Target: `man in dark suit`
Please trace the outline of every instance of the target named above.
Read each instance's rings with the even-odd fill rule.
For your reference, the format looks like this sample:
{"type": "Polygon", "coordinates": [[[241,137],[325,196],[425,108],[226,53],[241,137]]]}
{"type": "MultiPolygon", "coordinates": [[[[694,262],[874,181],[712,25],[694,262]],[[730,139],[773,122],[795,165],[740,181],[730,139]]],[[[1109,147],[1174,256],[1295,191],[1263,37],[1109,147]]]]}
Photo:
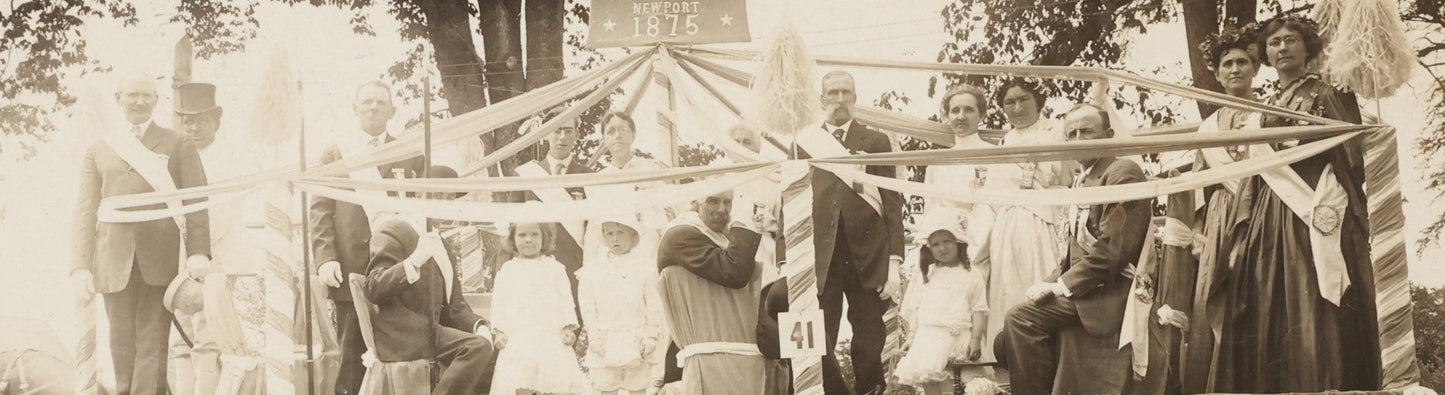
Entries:
{"type": "MultiPolygon", "coordinates": [[[[369,213],[360,206],[323,197],[314,197],[310,203],[311,244],[315,261],[321,262],[317,272],[321,281],[328,286],[327,297],[333,301],[341,347],[341,364],[336,387],[336,394],[357,394],[366,370],[360,358],[365,349],[346,279],[352,273],[364,273],[370,258],[371,221],[381,213],[369,213]]],[[[394,139],[386,132],[387,124],[395,114],[390,87],[380,82],[368,82],[357,89],[353,109],[364,133],[351,133],[344,137],[341,143],[327,148],[322,157],[323,164],[338,160],[344,155],[362,155],[370,150],[394,139]]],[[[357,170],[351,174],[351,178],[414,178],[420,174],[425,161],[419,156],[400,161],[357,170]]]]}
{"type": "MultiPolygon", "coordinates": [[[[1055,274],[1028,289],[1025,294],[1031,302],[1018,305],[1006,314],[1002,335],[1005,339],[1013,394],[1022,395],[1047,394],[1051,392],[1057,367],[1056,338],[1065,329],[1081,326],[1092,336],[1114,335],[1120,330],[1131,282],[1125,270],[1136,263],[1142,249],[1151,216],[1150,199],[1102,204],[1075,211],[1070,224],[1073,234],[1067,256],[1055,274]]],[[[1086,187],[1144,182],[1146,177],[1138,164],[1126,159],[1104,157],[1079,160],[1084,169],[1076,185],[1086,187]]],[[[1064,120],[1066,136],[1070,141],[1110,138],[1114,135],[1104,109],[1088,104],[1079,104],[1068,112],[1064,120]]]]}
{"type": "Polygon", "coordinates": [[[481,374],[494,352],[487,321],[474,313],[462,295],[456,262],[458,258],[451,255],[440,237],[434,234],[419,236],[412,224],[399,220],[390,220],[380,225],[372,244],[370,264],[367,270],[366,296],[380,308],[372,319],[377,359],[387,362],[433,359],[445,366],[433,390],[433,394],[472,394],[485,392],[487,377],[481,374]],[[447,253],[451,262],[439,262],[432,257],[447,253]],[[451,276],[444,276],[440,265],[451,265],[447,270],[451,276]]]}
{"type": "MultiPolygon", "coordinates": [[[[98,221],[99,203],[105,197],[204,186],[207,180],[197,149],[186,136],[154,124],[151,117],[156,103],[155,81],[140,75],[125,79],[115,93],[116,100],[123,110],[127,123],[102,132],[104,140],[87,149],[82,170],[73,241],[72,278],[80,297],[87,300],[95,293],[103,294],[110,327],[110,339],[117,393],[161,393],[166,390],[166,354],[172,316],[161,306],[165,288],[181,270],[180,255],[183,241],[187,258],[184,267],[190,277],[200,279],[210,271],[210,239],[207,212],[201,211],[185,215],[184,239],[178,221],[168,218],[136,223],[111,223],[98,221]]],[[[166,205],[158,204],[141,209],[164,209],[166,205]]]]}
{"type": "MultiPolygon", "coordinates": [[[[824,313],[828,352],[823,365],[825,392],[829,394],[848,394],[834,351],[845,297],[849,308],[849,320],[854,334],[851,353],[857,394],[881,393],[886,386],[881,359],[886,332],[882,316],[886,308],[886,300],[896,297],[898,269],[903,253],[902,198],[899,193],[854,183],[846,183],[835,174],[814,171],[813,175],[816,266],[820,303],[824,313]]],[[[822,99],[826,118],[822,128],[851,152],[874,153],[892,151],[888,137],[855,121],[851,109],[856,100],[854,79],[849,73],[834,70],[822,78],[822,99]]],[[[895,166],[866,166],[867,174],[895,178],[895,166]]],[[[791,158],[810,159],[804,147],[795,146],[791,158]]]]}

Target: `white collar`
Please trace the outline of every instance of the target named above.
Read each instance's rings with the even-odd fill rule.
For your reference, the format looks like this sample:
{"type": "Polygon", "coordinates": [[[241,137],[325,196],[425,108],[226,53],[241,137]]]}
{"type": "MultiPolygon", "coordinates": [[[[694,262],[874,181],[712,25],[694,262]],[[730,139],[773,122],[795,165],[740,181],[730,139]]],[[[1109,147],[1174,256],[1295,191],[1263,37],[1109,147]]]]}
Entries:
{"type": "Polygon", "coordinates": [[[1086,167],[1082,168],[1080,173],[1076,175],[1075,180],[1076,186],[1082,186],[1084,180],[1093,170],[1097,163],[1096,161],[1095,163],[1086,167]]]}
{"type": "Polygon", "coordinates": [[[377,142],[378,147],[379,146],[385,143],[388,136],[390,132],[384,132],[376,136],[373,136],[367,133],[363,129],[361,136],[363,137],[359,140],[363,146],[369,146],[373,141],[377,142]]]}
{"type": "Polygon", "coordinates": [[[844,123],[841,125],[832,125],[825,121],[823,125],[825,127],[825,131],[831,134],[835,130],[840,129],[844,130],[844,135],[846,136],[852,125],[855,120],[851,119],[849,121],[844,123]]]}
{"type": "Polygon", "coordinates": [[[138,139],[146,134],[150,128],[154,124],[154,120],[155,119],[151,118],[139,124],[131,124],[127,122],[126,132],[129,134],[133,127],[138,127],[141,131],[141,136],[134,136],[138,139]]]}
{"type": "Polygon", "coordinates": [[[573,156],[569,155],[565,158],[561,159],[554,158],[549,155],[545,155],[547,166],[545,170],[555,175],[555,171],[559,164],[565,169],[570,169],[570,164],[573,156]]]}

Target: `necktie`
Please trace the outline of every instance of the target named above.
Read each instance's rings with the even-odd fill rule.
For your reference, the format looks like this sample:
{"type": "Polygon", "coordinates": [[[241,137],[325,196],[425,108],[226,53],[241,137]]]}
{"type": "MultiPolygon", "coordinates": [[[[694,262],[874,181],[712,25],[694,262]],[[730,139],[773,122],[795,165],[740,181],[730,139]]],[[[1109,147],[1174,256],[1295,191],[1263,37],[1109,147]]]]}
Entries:
{"type": "Polygon", "coordinates": [[[832,132],[833,136],[841,142],[845,139],[844,138],[846,132],[843,128],[839,128],[837,129],[836,129],[832,132]]]}
{"type": "Polygon", "coordinates": [[[553,166],[555,166],[553,174],[555,175],[559,175],[564,174],[565,167],[563,163],[558,163],[553,166]]]}
{"type": "Polygon", "coordinates": [[[137,139],[141,139],[143,137],[144,131],[138,126],[140,125],[132,125],[131,132],[137,139]]]}

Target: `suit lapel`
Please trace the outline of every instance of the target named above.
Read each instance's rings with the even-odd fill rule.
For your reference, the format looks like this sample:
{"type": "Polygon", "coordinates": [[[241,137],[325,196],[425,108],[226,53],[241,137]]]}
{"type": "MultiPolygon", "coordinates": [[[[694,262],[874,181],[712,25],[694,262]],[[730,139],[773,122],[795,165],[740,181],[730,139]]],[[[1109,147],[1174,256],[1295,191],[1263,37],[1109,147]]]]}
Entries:
{"type": "Polygon", "coordinates": [[[852,151],[862,151],[867,148],[865,132],[868,129],[855,119],[846,133],[843,143],[844,147],[852,151]]]}
{"type": "Polygon", "coordinates": [[[141,139],[142,144],[148,149],[155,152],[162,139],[162,133],[160,133],[159,128],[153,121],[143,135],[141,139]]]}
{"type": "MultiPolygon", "coordinates": [[[[1099,160],[1093,167],[1088,175],[1086,175],[1082,186],[1087,187],[1102,186],[1104,176],[1117,159],[1113,157],[1107,157],[1099,160]]],[[[1105,214],[1105,210],[1109,209],[1111,204],[1100,204],[1092,206],[1085,227],[1089,229],[1096,229],[1101,218],[1105,214]]]]}
{"type": "MultiPolygon", "coordinates": [[[[377,169],[382,178],[387,178],[390,174],[390,168],[394,166],[394,163],[385,163],[377,165],[377,169]]],[[[387,133],[384,138],[384,143],[389,143],[394,139],[387,133]]]]}

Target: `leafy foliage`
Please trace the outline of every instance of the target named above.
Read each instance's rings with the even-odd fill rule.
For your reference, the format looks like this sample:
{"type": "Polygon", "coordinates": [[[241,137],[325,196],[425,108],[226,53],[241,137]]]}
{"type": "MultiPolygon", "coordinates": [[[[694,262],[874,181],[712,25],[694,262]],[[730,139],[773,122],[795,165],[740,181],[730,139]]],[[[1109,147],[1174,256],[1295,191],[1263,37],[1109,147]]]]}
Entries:
{"type": "Polygon", "coordinates": [[[1428,388],[1445,388],[1445,287],[1429,288],[1418,286],[1411,286],[1411,295],[1413,311],[1415,346],[1417,362],[1421,372],[1420,384],[1428,388]]]}
{"type": "MultiPolygon", "coordinates": [[[[1090,0],[1025,3],[1006,0],[957,0],[946,6],[941,13],[954,42],[945,43],[939,53],[938,61],[948,63],[1013,64],[1089,66],[1122,69],[1121,60],[1131,34],[1146,32],[1145,25],[1168,21],[1177,14],[1173,2],[1158,0],[1118,1],[1090,0]]],[[[1174,105],[1155,103],[1142,96],[1137,100],[1115,99],[1116,105],[1137,108],[1151,124],[1172,122],[1178,118],[1174,105]]],[[[947,73],[942,81],[936,78],[930,80],[929,94],[941,93],[953,84],[968,83],[995,90],[1002,84],[1003,77],[947,73]]],[[[1077,102],[1085,99],[1090,82],[1062,80],[1044,80],[1040,85],[1046,96],[1064,98],[1077,102]]],[[[1000,108],[989,106],[984,122],[988,128],[1001,128],[1007,122],[1000,108]]]]}
{"type": "Polygon", "coordinates": [[[258,22],[255,18],[256,2],[217,2],[197,0],[184,0],[177,7],[177,14],[169,21],[183,23],[187,28],[187,32],[198,45],[196,49],[195,56],[201,59],[208,59],[214,56],[245,50],[245,42],[256,37],[258,22]]]}
{"type": "Polygon", "coordinates": [[[0,60],[0,129],[10,144],[0,144],[0,154],[9,149],[19,149],[23,158],[33,157],[38,143],[46,141],[55,128],[51,115],[74,101],[62,83],[62,79],[74,73],[101,70],[105,68],[88,58],[85,52],[86,42],[81,33],[86,18],[108,18],[121,20],[125,25],[134,25],[137,21],[134,7],[125,1],[115,0],[90,1],[76,0],[12,2],[9,11],[0,10],[0,48],[4,52],[0,60]]]}

